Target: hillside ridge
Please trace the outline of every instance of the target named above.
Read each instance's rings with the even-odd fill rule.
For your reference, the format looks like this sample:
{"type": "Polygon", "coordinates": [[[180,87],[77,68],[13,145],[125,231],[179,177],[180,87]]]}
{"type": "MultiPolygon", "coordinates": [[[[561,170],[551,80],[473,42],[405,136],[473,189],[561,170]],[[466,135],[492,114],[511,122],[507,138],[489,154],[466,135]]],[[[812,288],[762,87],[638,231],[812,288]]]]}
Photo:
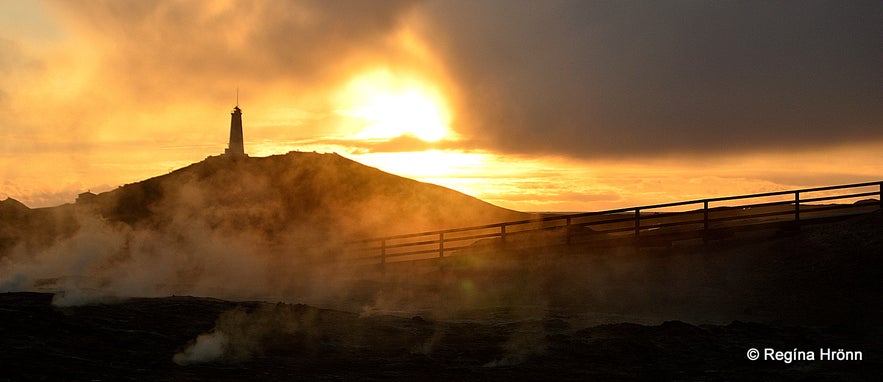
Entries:
{"type": "Polygon", "coordinates": [[[136,230],[161,230],[177,226],[205,226],[209,230],[226,235],[248,234],[272,242],[292,242],[291,237],[302,237],[296,241],[342,239],[347,239],[497,222],[524,218],[530,215],[499,207],[447,188],[391,174],[333,153],[328,154],[294,151],[286,154],[258,157],[213,156],[165,174],[121,186],[116,189],[98,194],[83,193],[76,203],[32,210],[12,199],[2,202],[0,225],[6,233],[0,236],[0,252],[20,242],[40,241],[69,235],[79,229],[85,216],[96,215],[107,222],[124,225],[136,230]]]}

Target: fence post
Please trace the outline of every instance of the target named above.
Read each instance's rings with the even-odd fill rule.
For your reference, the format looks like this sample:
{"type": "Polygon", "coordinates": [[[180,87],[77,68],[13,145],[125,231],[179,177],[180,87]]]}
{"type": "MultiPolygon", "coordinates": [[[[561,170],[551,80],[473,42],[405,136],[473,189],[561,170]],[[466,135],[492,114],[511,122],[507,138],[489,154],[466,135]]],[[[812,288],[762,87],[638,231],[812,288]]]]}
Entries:
{"type": "Polygon", "coordinates": [[[444,232],[440,232],[439,235],[439,256],[440,258],[444,257],[444,232]]]}
{"type": "Polygon", "coordinates": [[[386,239],[381,239],[381,264],[384,264],[385,266],[386,260],[386,239]]]}
{"type": "Polygon", "coordinates": [[[640,208],[635,208],[635,237],[637,238],[640,234],[640,208]]]}
{"type": "Polygon", "coordinates": [[[504,246],[505,246],[506,242],[506,234],[507,236],[506,229],[506,224],[504,223],[503,222],[500,226],[501,233],[500,231],[501,239],[501,241],[504,246]]]}
{"type": "Polygon", "coordinates": [[[799,225],[800,219],[800,193],[799,191],[795,191],[795,197],[794,201],[795,205],[795,220],[799,225]]]}
{"type": "Polygon", "coordinates": [[[566,219],[566,225],[565,229],[566,233],[565,240],[566,245],[570,245],[571,243],[571,217],[568,216],[566,219]]]}
{"type": "Polygon", "coordinates": [[[709,226],[709,202],[710,201],[707,200],[703,201],[703,217],[704,231],[708,232],[709,226]]]}
{"type": "Polygon", "coordinates": [[[709,217],[709,201],[704,199],[703,204],[703,243],[707,243],[709,239],[709,230],[710,226],[709,217]]]}

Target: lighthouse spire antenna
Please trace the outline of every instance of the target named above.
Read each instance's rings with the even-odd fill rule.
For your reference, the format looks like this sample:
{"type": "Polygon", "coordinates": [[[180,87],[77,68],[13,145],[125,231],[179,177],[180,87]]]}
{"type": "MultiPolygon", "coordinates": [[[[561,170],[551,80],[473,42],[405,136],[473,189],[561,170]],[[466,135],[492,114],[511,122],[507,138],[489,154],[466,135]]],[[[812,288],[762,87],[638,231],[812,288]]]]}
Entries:
{"type": "Polygon", "coordinates": [[[239,91],[238,86],[236,89],[236,105],[234,106],[238,107],[239,91]]]}

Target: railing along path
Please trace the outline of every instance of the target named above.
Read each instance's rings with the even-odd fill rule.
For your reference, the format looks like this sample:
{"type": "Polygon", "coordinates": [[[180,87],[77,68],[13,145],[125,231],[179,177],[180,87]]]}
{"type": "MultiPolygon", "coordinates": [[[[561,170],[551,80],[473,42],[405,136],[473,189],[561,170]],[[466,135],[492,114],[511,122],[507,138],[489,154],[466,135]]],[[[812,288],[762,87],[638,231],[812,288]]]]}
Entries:
{"type": "Polygon", "coordinates": [[[569,245],[631,241],[635,243],[661,243],[694,238],[706,238],[718,232],[744,230],[777,224],[788,223],[797,226],[809,222],[875,211],[883,207],[883,181],[704,199],[591,212],[550,216],[492,224],[380,237],[348,242],[345,249],[350,259],[367,263],[382,263],[421,260],[448,256],[458,251],[486,244],[503,246],[512,241],[539,242],[543,245],[558,244],[569,245]],[[750,202],[746,204],[724,205],[725,202],[750,202]],[[537,235],[544,235],[541,240],[537,240],[537,235]]]}

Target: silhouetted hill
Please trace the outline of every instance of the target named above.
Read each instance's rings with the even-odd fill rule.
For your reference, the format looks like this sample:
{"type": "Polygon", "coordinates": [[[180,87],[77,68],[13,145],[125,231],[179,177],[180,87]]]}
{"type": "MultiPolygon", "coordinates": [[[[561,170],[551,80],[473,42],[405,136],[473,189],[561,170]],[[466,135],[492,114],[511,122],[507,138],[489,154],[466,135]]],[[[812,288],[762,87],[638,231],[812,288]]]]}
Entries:
{"type": "Polygon", "coordinates": [[[101,214],[108,219],[122,221],[134,226],[164,224],[173,219],[203,218],[213,228],[236,230],[257,229],[271,236],[300,228],[325,231],[347,237],[378,234],[391,234],[495,222],[524,217],[521,213],[501,208],[446,188],[393,175],[334,154],[292,152],[288,154],[257,158],[216,156],[165,175],[121,187],[117,190],[98,195],[94,200],[101,214]]]}
{"type": "Polygon", "coordinates": [[[29,212],[30,210],[27,206],[17,200],[10,198],[5,199],[7,200],[0,201],[0,218],[12,217],[11,218],[19,217],[29,212]]]}
{"type": "Polygon", "coordinates": [[[10,251],[17,246],[24,252],[30,252],[41,249],[60,238],[68,236],[77,230],[80,226],[77,220],[77,207],[70,205],[66,205],[50,208],[31,209],[22,203],[9,197],[4,201],[0,201],[0,260],[10,251]]]}
{"type": "Polygon", "coordinates": [[[350,254],[339,250],[341,242],[376,236],[520,219],[529,215],[501,208],[449,189],[392,175],[334,154],[293,153],[260,158],[217,156],[166,174],[98,194],[82,193],[76,203],[47,208],[30,209],[11,199],[0,204],[0,281],[1,291],[44,290],[57,291],[67,305],[109,296],[204,295],[244,298],[248,296],[282,296],[319,299],[329,292],[345,291],[350,273],[329,274],[335,267],[322,267],[350,254]]]}
{"type": "Polygon", "coordinates": [[[27,206],[16,200],[8,197],[6,200],[0,201],[0,254],[2,254],[6,248],[14,244],[22,234],[20,223],[24,217],[28,215],[30,210],[27,206]]]}

